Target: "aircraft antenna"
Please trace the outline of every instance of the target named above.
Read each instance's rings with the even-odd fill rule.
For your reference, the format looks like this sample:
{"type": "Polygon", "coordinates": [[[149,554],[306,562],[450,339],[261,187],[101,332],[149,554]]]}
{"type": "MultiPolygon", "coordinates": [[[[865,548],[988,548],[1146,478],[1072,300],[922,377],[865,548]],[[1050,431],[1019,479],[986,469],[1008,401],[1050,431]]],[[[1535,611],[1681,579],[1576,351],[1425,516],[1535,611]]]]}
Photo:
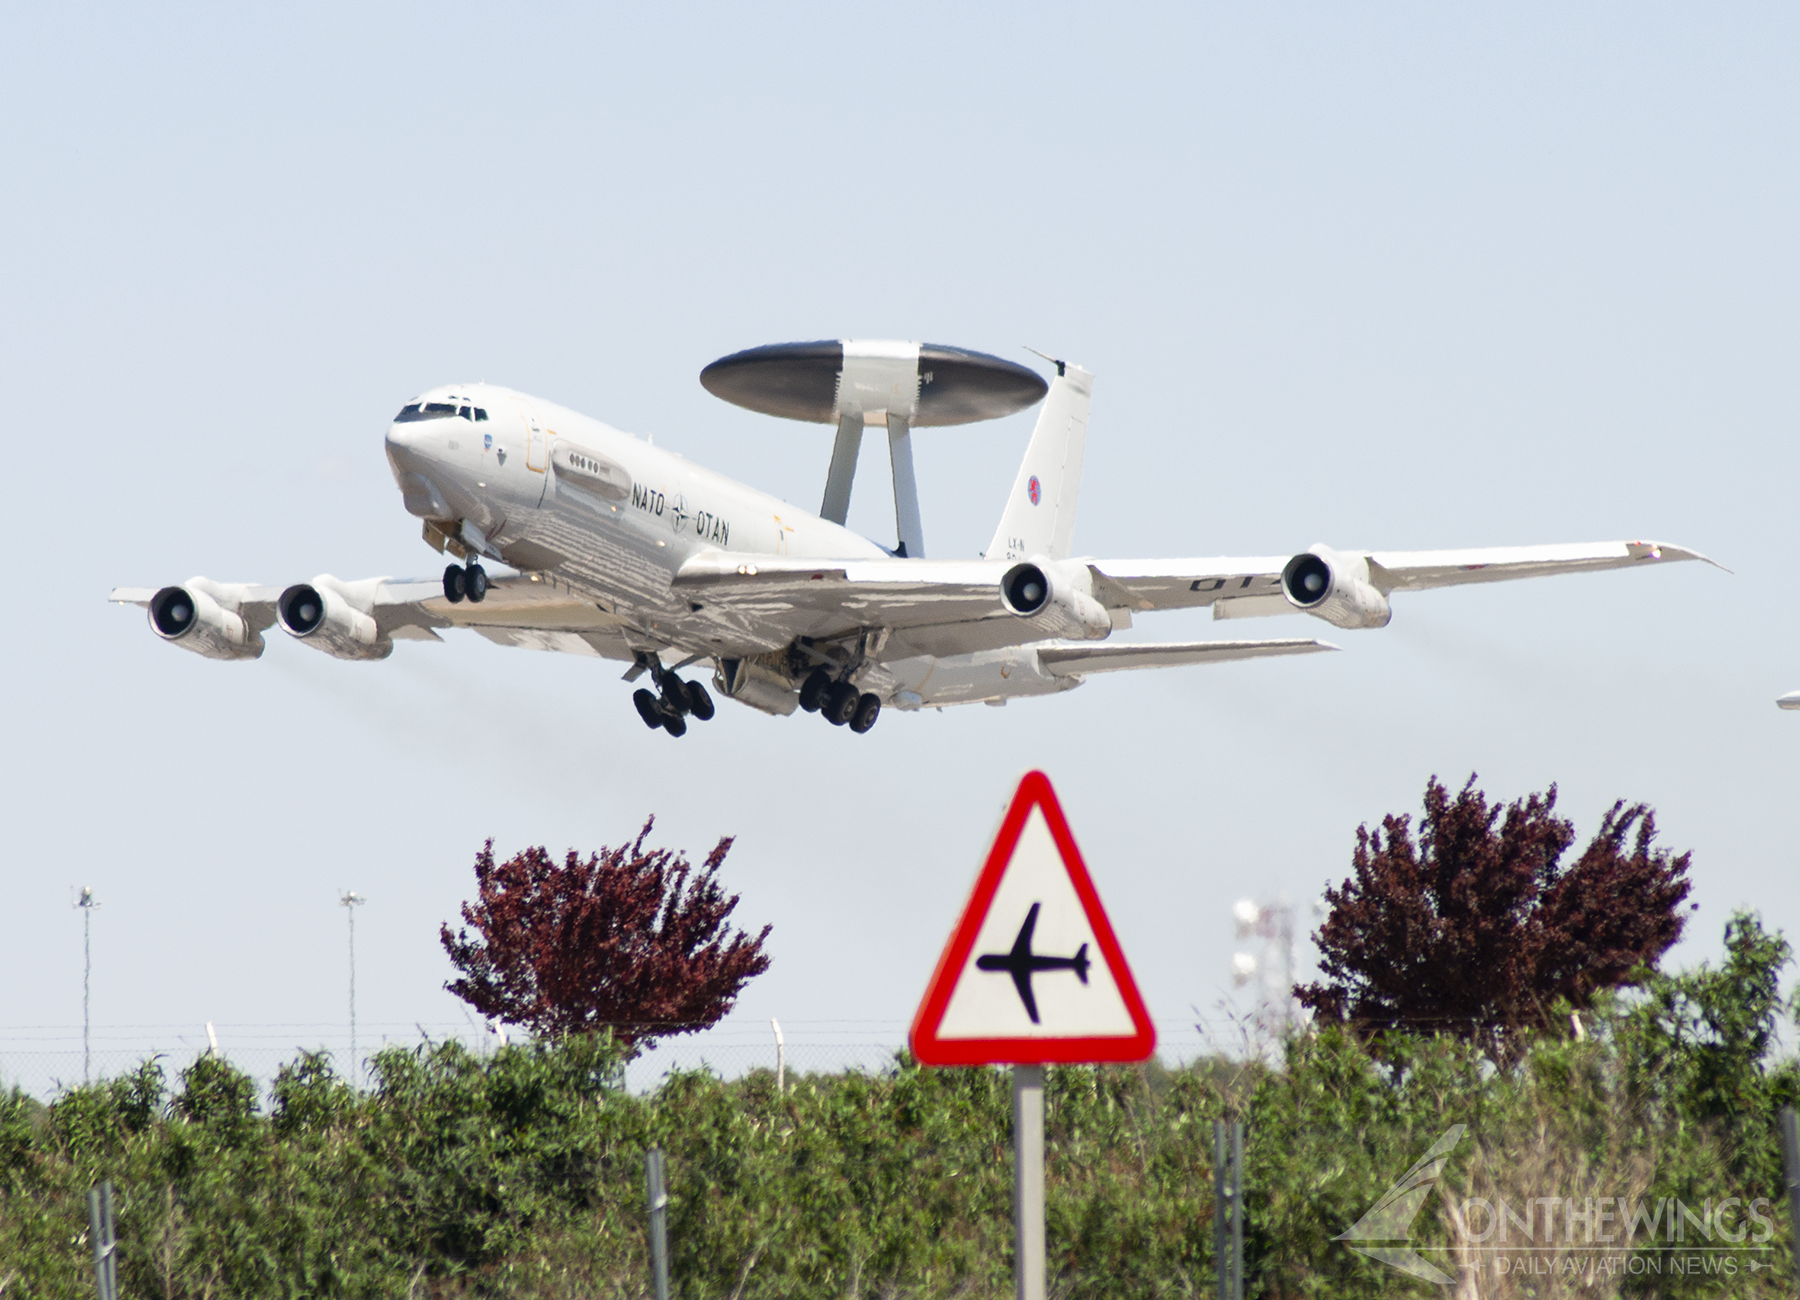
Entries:
{"type": "Polygon", "coordinates": [[[1066,372],[1066,364],[1063,360],[1058,359],[1028,345],[1022,345],[1026,351],[1030,352],[1054,365],[1059,376],[1064,376],[1066,372]]]}
{"type": "Polygon", "coordinates": [[[354,907],[366,903],[367,898],[352,891],[345,891],[340,898],[339,904],[345,908],[348,922],[349,987],[348,1001],[350,1036],[350,1073],[353,1080],[359,1078],[360,1071],[357,1061],[356,1026],[354,923],[354,907]]]}

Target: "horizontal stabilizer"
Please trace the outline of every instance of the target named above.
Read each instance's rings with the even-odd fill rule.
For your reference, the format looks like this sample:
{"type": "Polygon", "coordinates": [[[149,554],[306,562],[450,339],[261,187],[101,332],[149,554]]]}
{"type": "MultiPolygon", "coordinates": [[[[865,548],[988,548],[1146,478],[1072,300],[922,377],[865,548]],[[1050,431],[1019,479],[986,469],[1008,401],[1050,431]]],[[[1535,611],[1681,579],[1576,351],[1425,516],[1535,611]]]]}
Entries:
{"type": "Polygon", "coordinates": [[[1308,639],[1217,641],[1089,645],[1079,644],[1042,646],[1036,651],[1043,669],[1061,677],[1130,669],[1178,666],[1333,651],[1340,648],[1328,642],[1308,639]]]}

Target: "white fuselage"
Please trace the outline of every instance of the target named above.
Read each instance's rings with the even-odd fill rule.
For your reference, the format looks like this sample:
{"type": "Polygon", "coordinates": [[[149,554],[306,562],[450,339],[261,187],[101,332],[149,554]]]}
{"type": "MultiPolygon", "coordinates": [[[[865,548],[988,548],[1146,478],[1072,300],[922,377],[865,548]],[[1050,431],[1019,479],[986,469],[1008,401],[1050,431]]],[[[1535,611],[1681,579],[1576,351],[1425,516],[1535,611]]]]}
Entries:
{"type": "MultiPolygon", "coordinates": [[[[490,384],[438,388],[413,401],[466,408],[472,415],[394,422],[386,435],[387,455],[410,512],[430,521],[464,521],[454,540],[523,569],[542,571],[660,643],[690,655],[749,656],[780,649],[787,639],[759,638],[754,628],[686,600],[670,583],[684,562],[703,550],[839,561],[883,559],[892,553],[836,523],[687,461],[683,457],[561,406],[490,384]],[[623,470],[620,490],[607,491],[607,467],[623,470]]],[[[1041,671],[1029,645],[971,654],[884,662],[867,686],[901,708],[1053,693],[1071,688],[1077,681],[1041,671]]]]}

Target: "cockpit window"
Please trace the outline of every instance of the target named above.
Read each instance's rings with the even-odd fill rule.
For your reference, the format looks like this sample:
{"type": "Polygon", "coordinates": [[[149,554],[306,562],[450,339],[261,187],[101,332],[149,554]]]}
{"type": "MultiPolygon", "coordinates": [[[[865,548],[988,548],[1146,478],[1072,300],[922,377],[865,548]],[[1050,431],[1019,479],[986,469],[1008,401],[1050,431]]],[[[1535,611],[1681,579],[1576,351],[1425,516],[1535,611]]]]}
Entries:
{"type": "Polygon", "coordinates": [[[486,421],[489,417],[485,409],[464,403],[450,402],[421,402],[405,406],[394,418],[394,423],[400,423],[456,417],[478,421],[486,421]]]}

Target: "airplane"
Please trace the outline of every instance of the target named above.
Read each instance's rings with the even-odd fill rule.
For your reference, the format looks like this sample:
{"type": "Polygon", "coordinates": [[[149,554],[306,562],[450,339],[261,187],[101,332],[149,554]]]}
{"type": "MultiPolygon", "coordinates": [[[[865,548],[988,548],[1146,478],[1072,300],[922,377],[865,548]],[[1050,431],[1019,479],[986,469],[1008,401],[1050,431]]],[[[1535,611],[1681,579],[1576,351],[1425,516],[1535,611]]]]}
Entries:
{"type": "Polygon", "coordinates": [[[1088,944],[1083,943],[1073,957],[1056,957],[1037,955],[1032,952],[1032,941],[1041,903],[1033,903],[1011,950],[1005,954],[988,954],[980,956],[976,963],[978,969],[991,972],[1005,971],[1010,974],[1028,1015],[1034,1025],[1040,1021],[1031,981],[1034,973],[1049,970],[1073,970],[1082,984],[1087,985],[1090,961],[1087,955],[1088,944]]]}
{"type": "Polygon", "coordinates": [[[1800,691],[1792,691],[1777,698],[1776,702],[1779,708],[1786,710],[1800,710],[1800,691]]]}
{"type": "Polygon", "coordinates": [[[715,715],[713,695],[684,669],[707,663],[721,695],[774,716],[806,711],[865,734],[887,707],[905,711],[1060,694],[1103,672],[1336,651],[1318,639],[1123,642],[1108,640],[1141,613],[1210,607],[1216,620],[1302,611],[1342,630],[1385,627],[1395,592],[1702,559],[1696,551],[1651,541],[1406,552],[1336,549],[1323,545],[1274,557],[1115,560],[1075,556],[1072,543],[1093,384],[1087,369],[1052,358],[1055,377],[1001,358],[943,345],[856,340],[754,347],[708,365],[701,382],[723,398],[772,414],[839,425],[820,514],[723,477],[663,447],[537,397],[487,383],[443,385],[406,402],[385,431],[385,450],[405,510],[420,520],[424,541],[453,560],[438,578],[341,580],[327,573],[283,588],[196,578],[161,588],[116,587],[110,599],[143,607],[158,639],[217,661],[256,660],[273,624],[303,644],[345,661],[384,660],[399,640],[440,641],[439,630],[465,627],[501,645],[625,662],[635,707],[644,724],[676,736],[715,715]],[[1041,403],[1042,407],[991,543],[979,559],[925,558],[911,452],[914,429],[959,425],[1041,403]],[[844,527],[857,453],[867,426],[887,428],[899,539],[890,549],[844,527]],[[490,578],[484,559],[517,571],[490,578]]]}

